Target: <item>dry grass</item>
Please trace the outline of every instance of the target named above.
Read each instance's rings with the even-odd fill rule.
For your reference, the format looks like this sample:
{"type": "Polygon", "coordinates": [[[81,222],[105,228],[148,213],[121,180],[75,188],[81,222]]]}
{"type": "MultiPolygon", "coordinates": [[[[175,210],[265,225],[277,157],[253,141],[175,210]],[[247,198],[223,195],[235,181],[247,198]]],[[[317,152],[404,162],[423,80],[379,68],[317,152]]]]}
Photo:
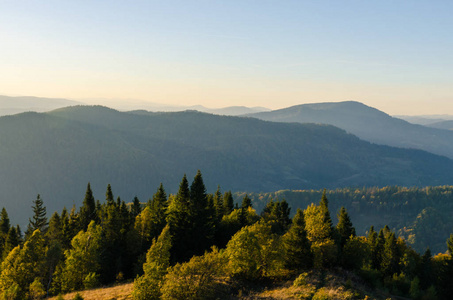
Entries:
{"type": "MultiPolygon", "coordinates": [[[[127,300],[132,299],[131,295],[133,287],[133,283],[129,283],[127,284],[119,285],[115,286],[96,289],[84,291],[80,291],[79,294],[86,300],[127,300]]],[[[70,293],[62,296],[66,300],[72,300],[76,294],[76,292],[70,293]]],[[[53,297],[49,300],[56,300],[58,297],[53,297]]]]}

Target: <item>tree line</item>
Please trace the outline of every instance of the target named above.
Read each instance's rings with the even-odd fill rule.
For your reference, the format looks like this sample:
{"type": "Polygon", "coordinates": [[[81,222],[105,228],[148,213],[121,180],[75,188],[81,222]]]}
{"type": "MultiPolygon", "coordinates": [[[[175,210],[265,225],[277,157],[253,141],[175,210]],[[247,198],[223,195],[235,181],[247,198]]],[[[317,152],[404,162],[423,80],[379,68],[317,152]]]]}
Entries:
{"type": "Polygon", "coordinates": [[[326,190],[322,195],[319,205],[312,203],[304,210],[298,209],[292,219],[287,201],[268,201],[261,213],[257,214],[248,195],[243,196],[240,203],[235,203],[231,192],[222,193],[220,187],[212,194],[208,194],[199,170],[190,185],[185,174],[175,195],[167,195],[162,183],[150,200],[145,205],[136,198],[127,205],[119,196],[115,199],[111,186],[107,186],[104,203],[95,199],[88,183],[82,206],[77,210],[75,206],[69,212],[65,207],[61,213],[54,212],[48,220],[43,200],[39,195],[33,203],[33,215],[23,236],[19,226],[12,226],[4,208],[0,215],[0,249],[2,262],[0,269],[0,291],[3,299],[39,299],[46,296],[91,288],[134,279],[133,299],[217,299],[226,278],[242,281],[255,281],[294,277],[308,270],[346,270],[354,272],[371,285],[397,295],[429,299],[430,297],[447,299],[453,290],[450,283],[453,272],[453,234],[447,241],[448,252],[432,256],[429,248],[421,256],[387,226],[377,230],[372,226],[365,236],[358,236],[346,208],[339,209],[337,225],[332,222],[326,190]]]}

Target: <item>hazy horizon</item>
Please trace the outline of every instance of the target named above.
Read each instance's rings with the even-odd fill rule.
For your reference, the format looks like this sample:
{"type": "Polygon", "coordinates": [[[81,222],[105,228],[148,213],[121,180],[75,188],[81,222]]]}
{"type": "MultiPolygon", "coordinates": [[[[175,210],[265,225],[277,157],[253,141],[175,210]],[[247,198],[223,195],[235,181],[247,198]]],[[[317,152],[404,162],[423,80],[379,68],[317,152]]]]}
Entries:
{"type": "Polygon", "coordinates": [[[285,2],[263,1],[249,1],[233,2],[139,1],[132,3],[120,1],[51,1],[42,2],[30,1],[1,2],[0,37],[3,45],[0,54],[0,94],[72,99],[76,100],[99,99],[96,103],[109,106],[113,99],[126,102],[136,98],[140,101],[184,106],[201,105],[214,108],[231,106],[264,107],[275,109],[306,103],[358,101],[393,115],[453,114],[453,39],[450,34],[453,24],[453,3],[442,1],[382,1],[378,2],[336,1],[289,1],[285,2]]]}

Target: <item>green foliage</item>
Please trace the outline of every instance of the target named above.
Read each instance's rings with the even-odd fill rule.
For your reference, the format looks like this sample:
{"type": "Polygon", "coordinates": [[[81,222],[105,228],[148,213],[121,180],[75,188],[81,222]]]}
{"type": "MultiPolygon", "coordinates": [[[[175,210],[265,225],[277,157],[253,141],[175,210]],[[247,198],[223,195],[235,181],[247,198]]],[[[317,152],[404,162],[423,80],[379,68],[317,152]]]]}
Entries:
{"type": "Polygon", "coordinates": [[[100,256],[102,233],[102,228],[91,221],[86,232],[81,231],[71,240],[72,249],[65,251],[66,261],[64,270],[62,287],[63,291],[73,291],[83,288],[85,278],[91,273],[95,273],[99,270],[100,264],[100,256]]]}
{"type": "Polygon", "coordinates": [[[271,200],[266,206],[263,211],[261,215],[264,220],[265,221],[270,224],[274,233],[281,234],[285,233],[291,223],[291,219],[289,217],[290,213],[290,209],[287,202],[285,200],[279,201],[273,201],[271,200]]]}
{"type": "Polygon", "coordinates": [[[46,214],[46,208],[39,194],[38,193],[37,198],[37,199],[33,201],[33,207],[32,205],[33,213],[34,213],[32,219],[29,219],[29,222],[26,233],[26,238],[30,237],[32,235],[35,230],[39,230],[43,233],[47,230],[47,226],[48,224],[46,214]]]}
{"type": "Polygon", "coordinates": [[[100,285],[99,278],[99,274],[96,274],[95,272],[91,272],[83,279],[83,283],[84,289],[92,289],[97,287],[100,285]]]}
{"type": "Polygon", "coordinates": [[[160,299],[161,295],[161,290],[160,292],[164,277],[167,273],[167,270],[170,265],[170,259],[171,239],[169,226],[167,225],[162,231],[157,240],[154,240],[152,245],[147,253],[145,265],[143,265],[144,275],[135,279],[134,283],[133,298],[139,300],[160,299]]]}
{"type": "MultiPolygon", "coordinates": [[[[96,220],[96,206],[94,197],[92,192],[90,183],[88,183],[85,195],[82,206],[81,206],[79,215],[80,219],[80,229],[82,230],[86,230],[91,221],[96,220]]],[[[110,192],[111,194],[111,190],[110,188],[110,192]]]]}
{"type": "Polygon", "coordinates": [[[305,228],[305,224],[304,215],[302,210],[298,209],[292,221],[292,225],[288,231],[283,237],[283,243],[285,251],[285,266],[289,269],[297,270],[310,268],[313,264],[313,254],[311,251],[311,246],[309,241],[307,237],[307,233],[305,228]]]}
{"type": "Polygon", "coordinates": [[[338,223],[336,227],[336,231],[339,235],[340,239],[340,247],[343,248],[347,241],[350,237],[354,237],[356,236],[356,232],[354,227],[353,226],[349,216],[345,208],[343,207],[342,207],[338,216],[338,223]]]}
{"type": "Polygon", "coordinates": [[[35,280],[30,284],[29,291],[29,298],[33,300],[43,299],[46,294],[45,288],[41,282],[40,278],[35,278],[35,280]]]}
{"type": "Polygon", "coordinates": [[[228,270],[231,275],[249,279],[255,279],[264,277],[277,275],[282,269],[283,263],[282,256],[280,255],[282,247],[279,237],[273,234],[269,225],[262,222],[258,222],[253,225],[244,227],[237,233],[232,238],[228,243],[225,254],[228,259],[228,270]]]}
{"type": "Polygon", "coordinates": [[[162,299],[166,300],[175,299],[186,299],[190,300],[205,299],[217,299],[218,297],[216,293],[219,285],[218,278],[222,275],[223,271],[222,267],[224,263],[220,253],[215,247],[211,252],[206,253],[202,256],[193,256],[190,261],[182,264],[177,264],[171,268],[165,278],[165,282],[162,288],[162,299]]]}

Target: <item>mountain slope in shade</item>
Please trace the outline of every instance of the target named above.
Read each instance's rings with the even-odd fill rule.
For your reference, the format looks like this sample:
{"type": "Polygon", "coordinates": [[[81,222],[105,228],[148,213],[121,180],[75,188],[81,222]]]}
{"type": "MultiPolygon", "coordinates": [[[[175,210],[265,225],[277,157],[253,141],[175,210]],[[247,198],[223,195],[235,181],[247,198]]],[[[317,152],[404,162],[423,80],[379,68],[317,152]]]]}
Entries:
{"type": "Polygon", "coordinates": [[[39,192],[50,212],[82,203],[87,183],[91,182],[95,197],[103,201],[107,184],[111,183],[115,195],[129,202],[136,195],[144,202],[153,195],[161,181],[168,192],[175,193],[184,172],[190,178],[194,177],[197,169],[201,170],[209,192],[213,192],[220,183],[223,190],[272,191],[283,189],[317,189],[349,186],[424,185],[440,185],[453,183],[453,160],[416,150],[406,150],[370,144],[338,128],[326,125],[281,123],[267,122],[252,118],[218,116],[192,111],[173,113],[125,113],[102,107],[77,106],[58,110],[48,113],[26,113],[0,118],[0,203],[7,208],[14,222],[25,222],[31,215],[31,203],[39,192]]]}
{"type": "Polygon", "coordinates": [[[6,115],[10,115],[29,111],[40,112],[44,112],[64,107],[78,105],[84,104],[80,102],[64,99],[52,98],[28,97],[13,97],[0,95],[0,116],[6,115]]]}
{"type": "Polygon", "coordinates": [[[453,130],[453,120],[446,120],[444,121],[436,122],[428,125],[428,126],[433,128],[449,130],[453,130]]]}
{"type": "Polygon", "coordinates": [[[357,136],[362,139],[373,143],[405,148],[419,149],[453,158],[453,132],[446,130],[436,129],[410,123],[400,119],[391,117],[387,114],[376,109],[354,101],[346,101],[348,102],[308,104],[300,105],[278,110],[253,114],[249,114],[248,116],[264,120],[278,122],[291,122],[328,124],[336,126],[345,130],[357,136]]]}

